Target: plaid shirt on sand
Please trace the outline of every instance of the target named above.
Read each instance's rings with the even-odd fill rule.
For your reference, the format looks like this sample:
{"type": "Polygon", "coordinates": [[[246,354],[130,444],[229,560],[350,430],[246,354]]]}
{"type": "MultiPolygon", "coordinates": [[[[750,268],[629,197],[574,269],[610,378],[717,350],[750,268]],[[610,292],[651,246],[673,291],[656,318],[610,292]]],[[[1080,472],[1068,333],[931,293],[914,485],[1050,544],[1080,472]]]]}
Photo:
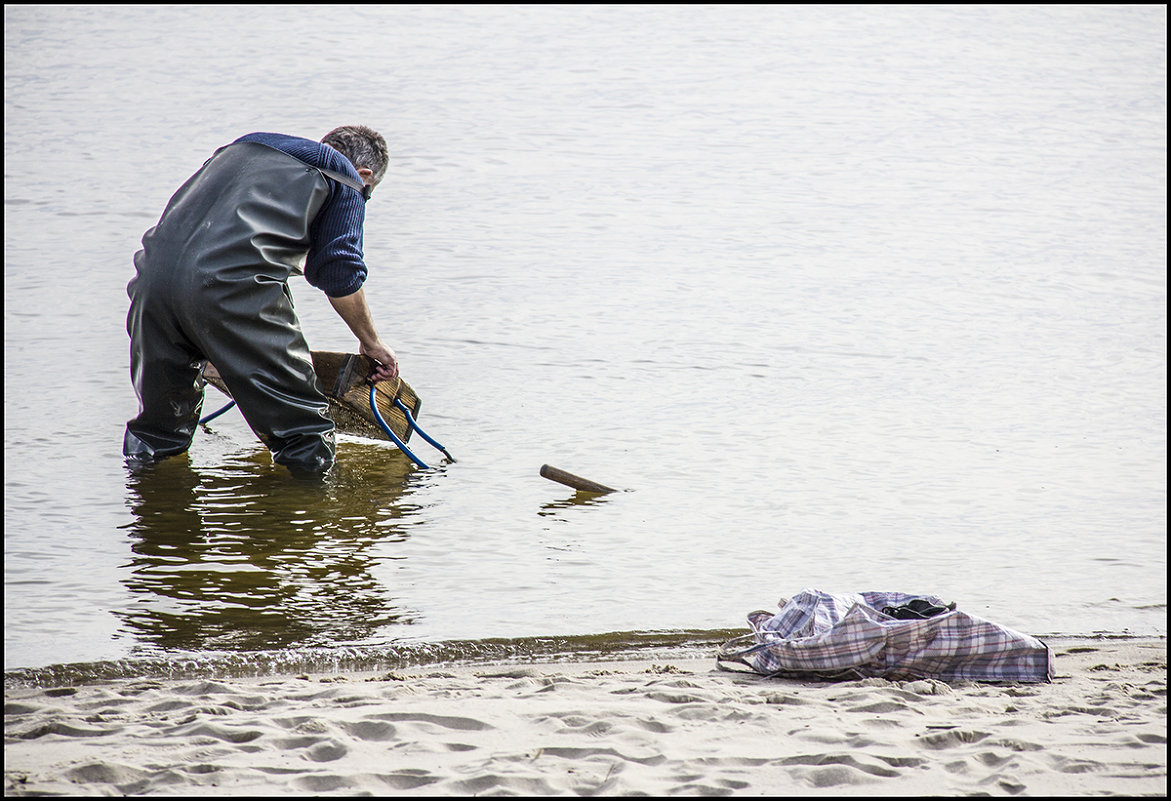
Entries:
{"type": "Polygon", "coordinates": [[[747,617],[753,633],[723,644],[717,662],[739,662],[767,676],[813,677],[830,679],[880,677],[891,679],[919,679],[1039,682],[1051,681],[1054,673],[1052,653],[1042,641],[959,610],[920,620],[895,619],[879,611],[888,606],[897,607],[919,597],[942,607],[946,602],[936,597],[887,592],[832,594],[808,588],[782,604],[780,613],[754,612],[747,617]]]}

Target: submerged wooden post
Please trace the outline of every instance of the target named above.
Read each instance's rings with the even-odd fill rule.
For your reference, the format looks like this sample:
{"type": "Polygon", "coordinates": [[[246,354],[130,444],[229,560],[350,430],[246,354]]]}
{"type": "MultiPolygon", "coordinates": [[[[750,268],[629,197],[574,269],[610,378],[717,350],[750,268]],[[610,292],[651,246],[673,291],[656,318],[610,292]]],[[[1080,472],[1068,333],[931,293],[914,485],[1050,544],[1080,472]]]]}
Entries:
{"type": "Polygon", "coordinates": [[[541,476],[565,485],[580,491],[598,493],[611,493],[617,490],[606,486],[580,477],[546,464],[539,469],[541,476]]]}

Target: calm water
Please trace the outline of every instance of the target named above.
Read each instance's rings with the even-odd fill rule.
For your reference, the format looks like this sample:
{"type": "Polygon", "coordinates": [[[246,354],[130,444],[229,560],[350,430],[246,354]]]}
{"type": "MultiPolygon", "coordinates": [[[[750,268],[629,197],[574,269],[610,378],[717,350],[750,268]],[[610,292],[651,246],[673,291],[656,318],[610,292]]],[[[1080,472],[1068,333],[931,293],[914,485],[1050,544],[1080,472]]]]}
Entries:
{"type": "MultiPolygon", "coordinates": [[[[405,7],[10,7],[5,8],[5,666],[99,673],[184,661],[225,671],[244,663],[294,669],[415,652],[450,658],[511,649],[517,653],[713,641],[800,588],[937,592],[978,614],[1034,634],[1166,633],[1166,7],[1153,7],[405,7]],[[460,461],[421,472],[389,446],[345,440],[335,476],[319,491],[292,482],[233,411],[201,430],[190,453],[136,479],[121,465],[121,429],[135,411],[124,326],[132,254],[172,193],[218,146],[256,129],[315,137],[351,121],[378,127],[393,145],[392,171],[367,210],[368,295],[382,331],[423,400],[421,421],[460,461]],[[580,496],[537,475],[545,462],[624,490],[606,497],[580,496]]],[[[300,281],[293,290],[312,347],[329,351],[357,346],[321,295],[300,281]]]]}

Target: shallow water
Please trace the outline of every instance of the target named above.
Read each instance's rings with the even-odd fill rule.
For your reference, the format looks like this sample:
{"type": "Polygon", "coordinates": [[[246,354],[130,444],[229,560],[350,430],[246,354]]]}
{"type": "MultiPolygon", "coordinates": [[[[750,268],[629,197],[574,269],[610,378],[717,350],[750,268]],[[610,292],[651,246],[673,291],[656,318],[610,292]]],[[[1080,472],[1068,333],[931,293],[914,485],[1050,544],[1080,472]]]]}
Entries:
{"type": "MultiPolygon", "coordinates": [[[[842,592],[881,589],[943,594],[973,612],[1034,634],[1166,634],[1166,12],[1164,7],[352,7],[328,12],[310,7],[7,7],[5,15],[5,669],[187,658],[233,665],[242,654],[304,669],[347,653],[363,658],[458,643],[557,637],[588,651],[600,636],[664,644],[742,628],[746,613],[810,586],[842,592]],[[368,295],[380,328],[424,402],[420,421],[459,461],[423,472],[388,446],[344,440],[335,476],[315,491],[288,478],[232,411],[201,430],[190,453],[137,478],[121,465],[121,428],[135,413],[124,324],[132,254],[170,195],[215,148],[251,130],[315,136],[349,121],[378,127],[392,144],[392,171],[367,208],[368,295]],[[623,490],[586,497],[537,475],[545,462],[623,490]]],[[[292,288],[312,347],[348,351],[357,346],[320,295],[302,282],[292,288]]]]}

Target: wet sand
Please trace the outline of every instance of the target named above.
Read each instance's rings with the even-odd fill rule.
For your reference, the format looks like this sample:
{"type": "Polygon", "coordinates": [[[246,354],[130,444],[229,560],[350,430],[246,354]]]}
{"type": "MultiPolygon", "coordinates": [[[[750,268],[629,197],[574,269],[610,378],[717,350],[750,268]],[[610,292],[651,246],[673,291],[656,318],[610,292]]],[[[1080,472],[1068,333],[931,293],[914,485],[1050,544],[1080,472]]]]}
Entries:
{"type": "Polygon", "coordinates": [[[1050,685],[869,681],[831,683],[774,679],[720,670],[712,659],[481,666],[229,680],[129,680],[74,687],[5,691],[5,795],[351,795],[461,796],[476,795],[814,795],[845,796],[960,795],[1166,795],[1166,640],[1052,640],[1058,677],[1050,685]]]}

